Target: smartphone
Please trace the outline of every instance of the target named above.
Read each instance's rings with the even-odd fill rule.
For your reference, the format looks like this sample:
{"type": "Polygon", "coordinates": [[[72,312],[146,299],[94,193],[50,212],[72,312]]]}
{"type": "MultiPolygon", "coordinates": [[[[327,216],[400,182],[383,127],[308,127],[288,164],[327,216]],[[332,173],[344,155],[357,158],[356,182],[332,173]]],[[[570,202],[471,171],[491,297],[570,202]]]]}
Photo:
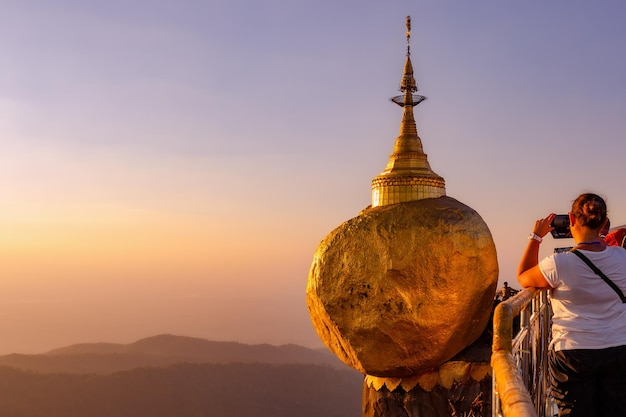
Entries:
{"type": "Polygon", "coordinates": [[[550,232],[555,239],[570,238],[572,237],[570,228],[569,215],[567,214],[560,214],[555,216],[551,224],[554,229],[550,232]]]}

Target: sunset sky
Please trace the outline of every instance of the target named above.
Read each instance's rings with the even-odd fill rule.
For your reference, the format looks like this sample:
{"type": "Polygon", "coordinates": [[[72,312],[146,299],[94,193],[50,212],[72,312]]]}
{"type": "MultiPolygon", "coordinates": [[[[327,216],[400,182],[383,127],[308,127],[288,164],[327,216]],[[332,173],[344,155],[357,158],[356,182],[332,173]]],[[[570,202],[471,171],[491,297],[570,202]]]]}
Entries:
{"type": "MultiPolygon", "coordinates": [[[[163,333],[242,342],[321,346],[305,308],[305,286],[314,251],[323,237],[371,203],[370,181],[384,169],[399,128],[402,110],[388,100],[397,93],[406,53],[405,16],[412,15],[412,59],[421,93],[429,99],[415,108],[418,129],[432,169],[446,180],[447,194],[475,209],[490,227],[499,254],[500,280],[514,283],[517,264],[534,221],[552,212],[566,213],[576,195],[590,190],[606,196],[613,225],[626,223],[625,159],[626,155],[626,4],[621,0],[529,0],[521,2],[496,0],[294,1],[283,0],[0,0],[0,353],[37,353],[79,342],[129,342],[163,333]]],[[[542,255],[572,242],[544,240],[542,255]]]]}

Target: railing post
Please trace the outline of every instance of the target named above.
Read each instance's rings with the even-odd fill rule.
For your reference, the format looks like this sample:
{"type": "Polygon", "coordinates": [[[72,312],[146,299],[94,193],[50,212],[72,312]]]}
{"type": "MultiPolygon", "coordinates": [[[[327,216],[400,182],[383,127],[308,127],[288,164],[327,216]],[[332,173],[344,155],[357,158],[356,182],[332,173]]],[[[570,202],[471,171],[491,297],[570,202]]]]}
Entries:
{"type": "MultiPolygon", "coordinates": [[[[538,417],[535,407],[520,375],[512,354],[513,344],[513,317],[519,315],[523,308],[529,304],[535,295],[537,289],[525,289],[516,295],[499,304],[494,311],[494,326],[491,364],[494,372],[493,376],[503,413],[505,417],[538,417]]],[[[494,416],[497,411],[494,405],[494,416]]]]}

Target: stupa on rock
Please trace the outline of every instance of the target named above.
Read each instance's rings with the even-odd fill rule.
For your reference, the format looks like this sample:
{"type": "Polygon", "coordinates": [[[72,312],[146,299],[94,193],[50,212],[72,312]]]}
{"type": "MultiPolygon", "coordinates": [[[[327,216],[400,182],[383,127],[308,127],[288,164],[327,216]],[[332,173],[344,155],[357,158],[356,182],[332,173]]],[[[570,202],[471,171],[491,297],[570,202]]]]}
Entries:
{"type": "MultiPolygon", "coordinates": [[[[446,194],[445,181],[431,169],[418,134],[413,112],[416,105],[426,98],[414,93],[418,90],[413,71],[410,46],[411,22],[407,16],[407,50],[400,90],[403,94],[391,100],[404,109],[399,133],[385,170],[372,180],[372,204],[360,211],[358,215],[337,227],[322,241],[315,252],[307,283],[306,298],[312,322],[320,338],[343,362],[366,375],[366,382],[376,380],[377,389],[390,384],[395,389],[401,385],[407,393],[423,382],[431,390],[443,382],[438,379],[442,369],[450,369],[448,361],[479,338],[489,321],[498,277],[496,250],[488,227],[477,212],[446,194]]],[[[471,371],[466,366],[464,378],[470,378],[471,371]]]]}
{"type": "Polygon", "coordinates": [[[434,198],[446,195],[444,179],[432,171],[422,147],[422,143],[417,131],[413,108],[425,100],[425,96],[415,94],[419,89],[414,76],[410,47],[410,17],[407,17],[407,51],[404,71],[399,90],[404,94],[391,98],[393,102],[404,108],[403,116],[400,128],[400,133],[396,140],[393,152],[384,171],[372,180],[372,207],[399,203],[427,198],[434,198]]]}

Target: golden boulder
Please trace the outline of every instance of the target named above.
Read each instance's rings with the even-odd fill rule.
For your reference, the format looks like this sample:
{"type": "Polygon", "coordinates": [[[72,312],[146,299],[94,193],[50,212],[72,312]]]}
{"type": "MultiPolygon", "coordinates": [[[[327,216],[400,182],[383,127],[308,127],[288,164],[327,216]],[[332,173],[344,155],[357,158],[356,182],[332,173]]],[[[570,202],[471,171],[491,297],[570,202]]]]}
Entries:
{"type": "Polygon", "coordinates": [[[496,251],[490,231],[477,212],[453,198],[444,196],[366,209],[331,232],[318,246],[309,274],[306,297],[311,319],[320,338],[343,362],[362,373],[382,377],[401,377],[413,375],[438,366],[448,360],[475,341],[485,329],[491,315],[498,274],[496,251]]]}

